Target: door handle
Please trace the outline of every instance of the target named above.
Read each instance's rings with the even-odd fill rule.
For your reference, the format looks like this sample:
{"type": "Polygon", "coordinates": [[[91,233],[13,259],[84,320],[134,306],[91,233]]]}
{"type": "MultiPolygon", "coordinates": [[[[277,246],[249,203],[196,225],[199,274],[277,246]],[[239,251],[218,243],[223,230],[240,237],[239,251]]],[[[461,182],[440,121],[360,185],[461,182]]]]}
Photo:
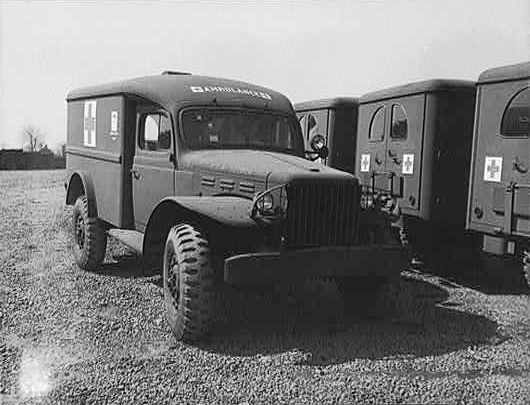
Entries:
{"type": "Polygon", "coordinates": [[[523,173],[523,174],[528,172],[528,166],[523,163],[519,161],[518,157],[516,157],[513,162],[513,169],[519,171],[517,172],[523,173]]]}
{"type": "Polygon", "coordinates": [[[142,177],[141,176],[140,172],[135,169],[131,169],[130,172],[134,178],[134,179],[138,180],[142,177]]]}
{"type": "Polygon", "coordinates": [[[388,156],[393,160],[395,164],[399,165],[401,164],[401,160],[398,156],[397,153],[389,149],[388,152],[388,156]]]}

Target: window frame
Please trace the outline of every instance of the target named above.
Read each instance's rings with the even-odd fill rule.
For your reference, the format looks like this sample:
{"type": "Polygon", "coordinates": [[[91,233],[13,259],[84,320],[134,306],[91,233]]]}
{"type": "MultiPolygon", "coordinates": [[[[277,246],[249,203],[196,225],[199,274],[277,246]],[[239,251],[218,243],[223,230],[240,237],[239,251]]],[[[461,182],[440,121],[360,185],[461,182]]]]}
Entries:
{"type": "Polygon", "coordinates": [[[386,104],[381,104],[383,105],[378,106],[372,115],[370,122],[368,134],[368,142],[374,143],[378,143],[385,142],[386,133],[386,129],[387,108],[386,104]],[[380,111],[382,111],[383,115],[383,124],[382,137],[378,139],[376,139],[372,138],[372,131],[375,120],[380,111]]]}
{"type": "Polygon", "coordinates": [[[504,108],[503,111],[499,126],[499,135],[504,139],[530,139],[530,130],[528,134],[513,135],[506,135],[502,132],[503,128],[504,120],[509,109],[513,102],[518,96],[527,91],[530,92],[530,86],[528,86],[523,88],[518,91],[509,99],[504,108]]]}
{"type": "MultiPolygon", "coordinates": [[[[163,109],[159,108],[155,108],[153,109],[141,109],[138,112],[139,116],[138,121],[138,134],[136,143],[139,151],[142,153],[167,154],[171,153],[173,149],[174,143],[173,129],[172,126],[171,117],[169,113],[163,109]],[[145,128],[146,118],[151,115],[159,115],[164,117],[168,120],[169,124],[170,134],[169,144],[168,148],[152,150],[145,148],[145,128]],[[142,147],[141,143],[142,139],[144,143],[144,146],[142,147]]],[[[158,137],[157,146],[160,139],[160,128],[161,126],[159,121],[158,128],[158,137]]]]}
{"type": "Polygon", "coordinates": [[[408,132],[409,127],[408,120],[408,116],[405,108],[402,104],[398,103],[393,103],[391,104],[390,113],[390,119],[389,138],[391,142],[404,142],[408,140],[408,132]],[[393,121],[394,115],[394,107],[400,107],[405,117],[406,125],[406,130],[405,137],[396,138],[392,136],[393,121]]]}

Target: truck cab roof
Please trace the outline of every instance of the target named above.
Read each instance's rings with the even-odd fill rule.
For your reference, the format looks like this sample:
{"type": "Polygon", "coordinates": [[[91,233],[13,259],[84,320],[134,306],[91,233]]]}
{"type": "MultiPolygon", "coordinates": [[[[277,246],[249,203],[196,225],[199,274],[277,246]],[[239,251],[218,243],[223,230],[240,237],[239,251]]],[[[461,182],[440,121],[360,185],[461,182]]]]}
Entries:
{"type": "Polygon", "coordinates": [[[478,81],[479,84],[486,83],[491,83],[505,81],[528,79],[530,78],[530,62],[526,62],[517,64],[510,65],[489,69],[480,74],[478,81]]]}
{"type": "Polygon", "coordinates": [[[319,109],[323,109],[354,108],[358,105],[358,98],[350,97],[337,97],[333,98],[329,98],[307,101],[294,104],[295,111],[306,111],[319,109]]]}
{"type": "Polygon", "coordinates": [[[168,110],[178,109],[190,105],[243,107],[249,108],[266,109],[288,113],[293,111],[290,101],[282,94],[267,88],[240,81],[189,74],[164,74],[136,78],[99,85],[81,88],[70,91],[65,100],[70,101],[117,95],[127,95],[141,97],[158,104],[168,110]]]}

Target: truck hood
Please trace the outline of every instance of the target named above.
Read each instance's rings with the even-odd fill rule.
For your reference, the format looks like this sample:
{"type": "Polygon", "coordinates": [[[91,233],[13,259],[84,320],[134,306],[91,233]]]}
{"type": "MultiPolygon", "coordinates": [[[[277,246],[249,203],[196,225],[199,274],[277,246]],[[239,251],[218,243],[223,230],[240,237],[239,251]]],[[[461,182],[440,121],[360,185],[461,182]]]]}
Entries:
{"type": "Polygon", "coordinates": [[[277,152],[237,149],[229,150],[205,150],[185,152],[181,157],[179,166],[184,170],[214,173],[226,176],[234,175],[240,178],[246,178],[255,180],[266,181],[267,187],[278,184],[286,183],[295,178],[344,179],[352,179],[352,175],[296,156],[277,152]]]}

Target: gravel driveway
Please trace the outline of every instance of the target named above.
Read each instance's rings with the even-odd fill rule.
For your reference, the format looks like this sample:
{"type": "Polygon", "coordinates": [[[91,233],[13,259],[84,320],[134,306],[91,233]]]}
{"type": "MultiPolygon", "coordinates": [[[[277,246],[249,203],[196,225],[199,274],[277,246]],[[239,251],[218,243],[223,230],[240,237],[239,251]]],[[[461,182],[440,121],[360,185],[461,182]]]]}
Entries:
{"type": "Polygon", "coordinates": [[[219,314],[211,339],[193,347],[174,340],[164,318],[160,276],[143,276],[136,258],[116,242],[111,242],[104,266],[97,272],[84,272],[76,267],[68,247],[69,211],[64,209],[63,171],[0,172],[0,404],[23,403],[411,403],[466,403],[519,404],[530,403],[530,295],[502,292],[485,293],[426,273],[403,272],[397,313],[382,319],[365,317],[366,305],[344,311],[342,299],[333,282],[312,281],[290,289],[280,288],[264,292],[227,290],[218,302],[219,314]]]}

